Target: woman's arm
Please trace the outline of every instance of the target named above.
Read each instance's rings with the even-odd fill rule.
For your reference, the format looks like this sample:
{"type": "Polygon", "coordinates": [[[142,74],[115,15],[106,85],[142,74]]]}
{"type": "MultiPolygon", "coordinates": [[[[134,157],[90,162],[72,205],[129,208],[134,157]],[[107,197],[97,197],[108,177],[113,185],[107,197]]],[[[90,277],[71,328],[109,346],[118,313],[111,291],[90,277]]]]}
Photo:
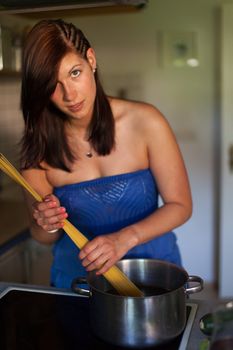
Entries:
{"type": "Polygon", "coordinates": [[[192,200],[190,187],[187,173],[181,153],[173,132],[167,121],[159,111],[148,105],[147,121],[142,129],[148,148],[149,166],[155,178],[162,201],[164,204],[151,215],[131,227],[135,232],[139,245],[153,238],[171,230],[181,225],[189,219],[192,213],[192,200]]]}
{"type": "Polygon", "coordinates": [[[30,230],[33,237],[35,239],[41,243],[48,244],[52,244],[60,237],[61,233],[59,229],[63,227],[63,223],[64,219],[68,216],[66,212],[65,208],[61,207],[59,201],[55,196],[51,194],[53,190],[46,177],[45,170],[37,169],[28,169],[21,172],[22,175],[29,184],[40,194],[43,199],[43,202],[36,202],[32,196],[25,192],[24,193],[29,215],[30,230]],[[55,230],[58,229],[58,231],[52,233],[47,231],[55,230]]]}

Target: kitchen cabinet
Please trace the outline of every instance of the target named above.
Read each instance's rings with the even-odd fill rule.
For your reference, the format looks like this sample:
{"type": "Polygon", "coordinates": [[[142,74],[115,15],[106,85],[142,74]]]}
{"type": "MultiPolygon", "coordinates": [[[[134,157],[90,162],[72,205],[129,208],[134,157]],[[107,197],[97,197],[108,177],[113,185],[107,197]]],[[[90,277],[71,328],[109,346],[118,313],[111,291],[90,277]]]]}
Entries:
{"type": "Polygon", "coordinates": [[[28,217],[25,205],[22,198],[16,195],[18,193],[13,191],[12,197],[6,198],[3,197],[4,194],[2,194],[2,198],[0,198],[0,210],[1,214],[0,227],[0,247],[11,240],[15,239],[20,233],[26,230],[29,224],[28,217]]]}
{"type": "Polygon", "coordinates": [[[50,282],[50,268],[53,259],[52,254],[52,246],[43,245],[35,241],[34,239],[30,238],[27,243],[27,260],[25,268],[27,269],[27,283],[40,285],[49,286],[50,282]]]}
{"type": "Polygon", "coordinates": [[[13,29],[5,25],[0,24],[0,73],[5,75],[10,74],[17,73],[21,71],[21,66],[22,46],[22,40],[23,36],[19,32],[13,31],[13,29]]]}
{"type": "Polygon", "coordinates": [[[4,186],[0,194],[0,210],[1,214],[0,227],[0,281],[23,283],[29,283],[43,285],[49,285],[50,275],[50,268],[52,260],[52,255],[51,251],[52,247],[40,244],[30,237],[28,215],[22,194],[22,190],[18,185],[12,184],[10,181],[9,186],[4,186]]]}
{"type": "Polygon", "coordinates": [[[6,281],[13,282],[11,281],[22,283],[27,283],[28,278],[27,273],[28,272],[26,267],[27,265],[26,260],[27,262],[27,252],[25,248],[26,248],[27,243],[23,240],[22,242],[10,247],[0,254],[0,280],[2,281],[6,281]]]}
{"type": "Polygon", "coordinates": [[[50,281],[50,268],[52,261],[51,247],[40,244],[30,237],[29,231],[24,231],[4,244],[0,246],[0,281],[18,283],[45,285],[49,285],[50,281]]]}

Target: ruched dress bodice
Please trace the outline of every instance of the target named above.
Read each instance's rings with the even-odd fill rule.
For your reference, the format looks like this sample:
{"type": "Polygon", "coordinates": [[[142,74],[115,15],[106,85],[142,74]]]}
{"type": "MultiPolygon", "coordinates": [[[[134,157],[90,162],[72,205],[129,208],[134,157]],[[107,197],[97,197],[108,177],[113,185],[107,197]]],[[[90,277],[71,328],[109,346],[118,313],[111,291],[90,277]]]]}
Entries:
{"type": "MultiPolygon", "coordinates": [[[[66,185],[54,188],[54,194],[59,198],[61,205],[65,207],[69,216],[68,219],[72,224],[90,240],[97,236],[115,232],[127,226],[135,223],[143,219],[154,212],[158,207],[158,190],[153,175],[149,169],[142,169],[134,172],[104,177],[78,183],[66,185]]],[[[79,250],[65,232],[55,244],[53,249],[54,259],[52,266],[51,277],[51,284],[60,288],[69,288],[74,277],[86,276],[86,272],[78,258],[79,250]]],[[[133,248],[123,258],[151,258],[165,260],[181,265],[179,250],[176,243],[176,235],[172,232],[168,232],[148,242],[133,248]]]]}

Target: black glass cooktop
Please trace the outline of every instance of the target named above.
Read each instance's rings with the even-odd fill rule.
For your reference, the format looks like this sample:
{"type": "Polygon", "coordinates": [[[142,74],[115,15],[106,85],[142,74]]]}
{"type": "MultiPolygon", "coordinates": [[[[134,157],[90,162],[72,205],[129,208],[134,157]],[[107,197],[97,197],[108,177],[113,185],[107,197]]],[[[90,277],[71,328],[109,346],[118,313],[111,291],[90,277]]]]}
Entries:
{"type": "MultiPolygon", "coordinates": [[[[116,350],[127,349],[122,347],[112,345],[104,342],[96,337],[91,331],[89,323],[89,299],[84,297],[76,296],[69,294],[52,293],[45,291],[12,289],[0,296],[0,350],[73,350],[77,349],[82,350],[87,349],[116,350]]],[[[184,333],[170,343],[161,346],[151,347],[148,349],[165,350],[177,350],[186,349],[187,342],[196,310],[196,304],[187,304],[187,325],[184,333]]]]}

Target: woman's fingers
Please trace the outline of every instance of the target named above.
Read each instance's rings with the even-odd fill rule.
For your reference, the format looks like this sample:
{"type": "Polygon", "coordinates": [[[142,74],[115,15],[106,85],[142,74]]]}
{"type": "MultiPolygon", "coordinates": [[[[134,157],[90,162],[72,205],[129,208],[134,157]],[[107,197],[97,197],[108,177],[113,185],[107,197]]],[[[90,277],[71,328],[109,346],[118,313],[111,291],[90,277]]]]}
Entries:
{"type": "Polygon", "coordinates": [[[113,240],[102,236],[103,237],[98,237],[87,243],[81,251],[78,257],[82,260],[82,264],[86,269],[87,271],[91,271],[97,269],[99,274],[106,272],[115,262],[119,260],[119,258],[117,250],[116,245],[113,240]]]}
{"type": "Polygon", "coordinates": [[[115,263],[115,259],[114,261],[111,257],[111,254],[103,254],[97,257],[99,258],[95,259],[96,260],[89,261],[87,257],[82,263],[84,267],[85,267],[87,271],[98,270],[98,272],[100,271],[104,271],[104,272],[115,263]]]}
{"type": "Polygon", "coordinates": [[[97,254],[98,257],[99,253],[97,249],[99,246],[97,239],[93,239],[93,240],[87,243],[81,250],[79,254],[79,258],[82,260],[84,260],[89,254],[89,260],[91,256],[90,254],[93,254],[93,258],[95,258],[94,254],[97,254]]]}
{"type": "Polygon", "coordinates": [[[118,260],[114,261],[110,259],[108,260],[103,264],[102,265],[100,269],[98,269],[98,272],[97,270],[96,275],[100,275],[108,271],[118,260]]]}
{"type": "Polygon", "coordinates": [[[42,218],[48,218],[48,219],[53,217],[57,217],[61,216],[61,219],[63,215],[66,214],[66,211],[64,207],[58,207],[60,208],[49,209],[51,208],[45,209],[41,209],[39,210],[37,209],[33,211],[33,216],[35,219],[42,218]]]}
{"type": "Polygon", "coordinates": [[[44,198],[42,202],[35,202],[33,205],[34,210],[33,211],[33,218],[36,220],[37,224],[47,231],[58,229],[64,226],[64,221],[68,216],[64,207],[60,207],[60,203],[58,199],[53,195],[49,195],[44,198]]]}
{"type": "Polygon", "coordinates": [[[69,215],[65,212],[60,213],[62,214],[56,213],[58,214],[48,215],[49,214],[44,215],[43,213],[36,213],[34,214],[34,218],[41,224],[56,224],[56,223],[64,221],[68,216],[69,215]]]}
{"type": "Polygon", "coordinates": [[[54,202],[58,205],[56,206],[60,206],[60,202],[58,198],[54,195],[53,194],[50,194],[46,195],[43,199],[44,202],[54,202]]]}

